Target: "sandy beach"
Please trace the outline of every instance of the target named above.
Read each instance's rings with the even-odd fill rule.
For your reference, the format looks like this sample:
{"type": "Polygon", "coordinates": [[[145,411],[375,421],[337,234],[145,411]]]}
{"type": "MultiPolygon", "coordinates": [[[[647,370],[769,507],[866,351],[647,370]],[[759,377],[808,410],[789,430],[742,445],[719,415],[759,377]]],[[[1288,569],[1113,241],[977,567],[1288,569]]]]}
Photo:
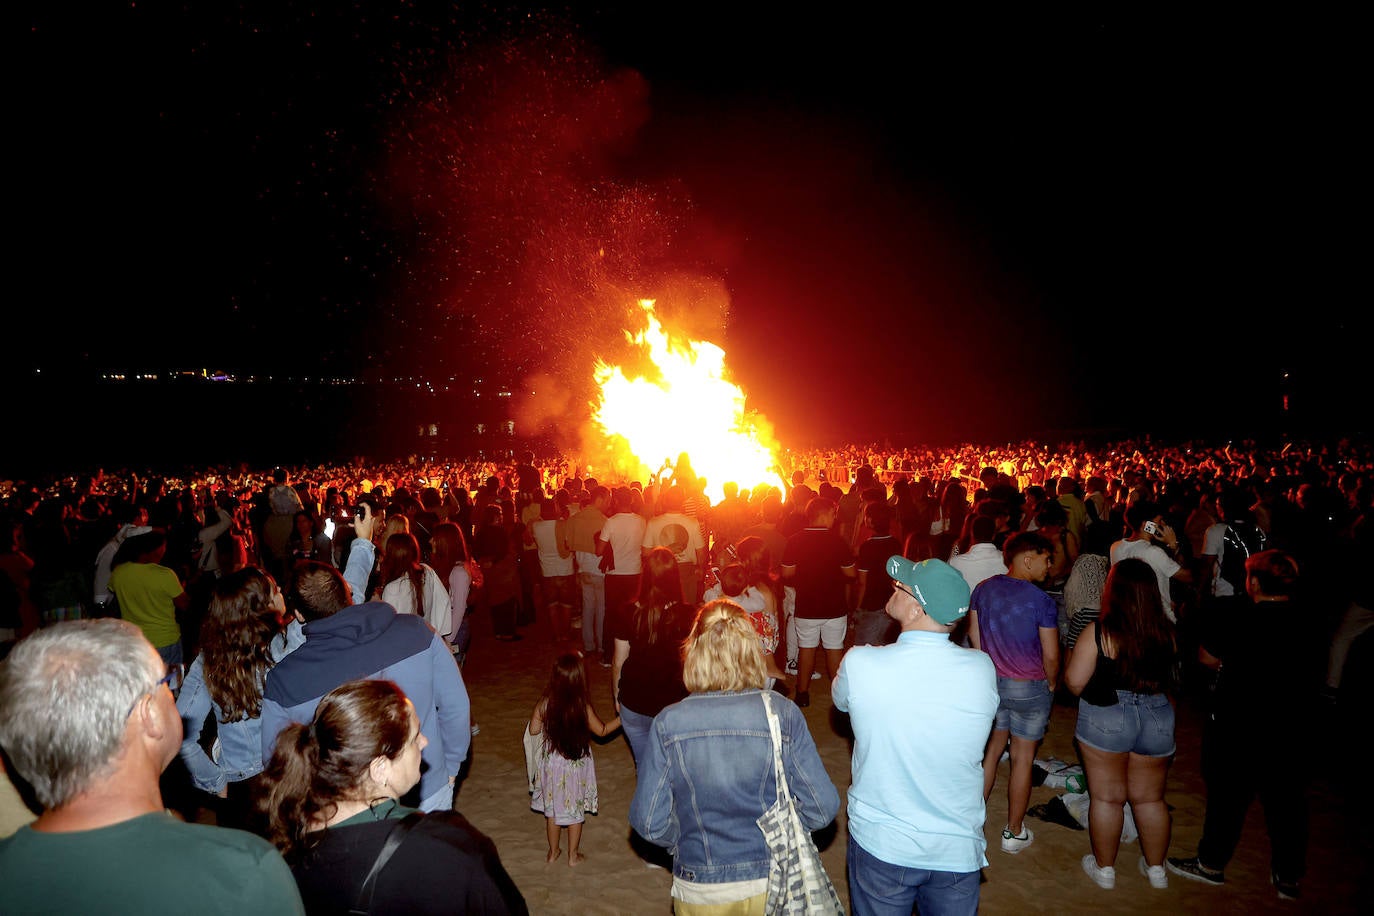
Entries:
{"type": "MultiPolygon", "coordinates": [[[[1251,808],[1240,847],[1226,870],[1226,885],[1214,888],[1172,876],[1168,890],[1152,890],[1137,870],[1138,843],[1122,845],[1115,890],[1101,891],[1080,870],[1079,859],[1089,849],[1087,832],[1029,817],[1027,822],[1037,835],[1034,845],[1016,856],[1001,853],[997,839],[1006,814],[1005,763],[989,804],[985,832],[990,840],[980,911],[984,913],[1343,913],[1370,912],[1371,831],[1365,826],[1371,806],[1364,792],[1366,767],[1356,764],[1357,739],[1346,737],[1325,747],[1293,747],[1277,742],[1272,749],[1276,766],[1311,776],[1311,849],[1300,902],[1279,901],[1269,881],[1267,838],[1258,802],[1251,808]]],[[[594,748],[600,799],[600,813],[586,822],[582,847],[587,861],[572,869],[563,860],[546,865],[543,816],[528,807],[521,735],[556,653],[542,622],[525,629],[524,641],[506,645],[490,639],[490,627],[481,619],[464,672],[480,734],[474,740],[470,769],[459,790],[455,807],[495,841],[506,867],[536,914],[670,914],[670,874],[647,864],[631,847],[627,816],[636,776],[628,746],[620,732],[594,748]]],[[[1185,700],[1178,707],[1178,752],[1170,772],[1167,797],[1174,819],[1171,855],[1192,855],[1202,827],[1206,796],[1199,772],[1201,723],[1196,705],[1185,700]]],[[[846,717],[831,706],[827,679],[812,684],[812,704],[805,712],[825,764],[843,799],[851,779],[846,717]]],[[[1077,762],[1073,745],[1074,709],[1057,704],[1038,758],[1077,762]]],[[[845,900],[845,814],[843,806],[834,826],[818,836],[825,865],[845,900]]],[[[612,714],[609,670],[588,658],[595,705],[604,717],[612,714]]],[[[1042,786],[1033,789],[1031,807],[1051,800],[1063,790],[1042,786]]]]}

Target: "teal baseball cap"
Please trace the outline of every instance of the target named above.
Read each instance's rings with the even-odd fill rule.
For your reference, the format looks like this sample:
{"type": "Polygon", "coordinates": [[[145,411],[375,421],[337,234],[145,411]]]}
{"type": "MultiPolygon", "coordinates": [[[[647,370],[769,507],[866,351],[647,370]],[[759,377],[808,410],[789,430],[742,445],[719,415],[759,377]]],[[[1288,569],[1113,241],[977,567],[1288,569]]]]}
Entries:
{"type": "Polygon", "coordinates": [[[886,562],[886,572],[891,578],[905,587],[922,606],[928,616],[944,626],[953,623],[967,615],[971,591],[963,575],[948,564],[938,559],[931,559],[915,562],[894,554],[886,562]]]}

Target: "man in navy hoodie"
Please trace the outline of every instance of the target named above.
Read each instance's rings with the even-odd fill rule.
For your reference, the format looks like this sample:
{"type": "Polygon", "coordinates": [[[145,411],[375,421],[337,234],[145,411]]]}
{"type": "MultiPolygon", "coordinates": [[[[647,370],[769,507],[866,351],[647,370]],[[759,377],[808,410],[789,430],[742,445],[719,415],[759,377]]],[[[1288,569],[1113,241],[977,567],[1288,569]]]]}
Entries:
{"type": "Polygon", "coordinates": [[[335,567],[312,560],[297,565],[291,598],[308,623],[304,626],[305,643],[270,670],[265,683],[261,718],[264,762],[271,758],[279,732],[290,722],[310,723],[320,698],[346,681],[362,678],[390,680],[397,684],[413,704],[428,744],[421,753],[422,767],[417,808],[424,811],[451,810],[455,781],[471,745],[470,704],[458,665],[446,644],[421,617],[399,613],[390,605],[379,601],[352,604],[349,586],[335,567]]]}

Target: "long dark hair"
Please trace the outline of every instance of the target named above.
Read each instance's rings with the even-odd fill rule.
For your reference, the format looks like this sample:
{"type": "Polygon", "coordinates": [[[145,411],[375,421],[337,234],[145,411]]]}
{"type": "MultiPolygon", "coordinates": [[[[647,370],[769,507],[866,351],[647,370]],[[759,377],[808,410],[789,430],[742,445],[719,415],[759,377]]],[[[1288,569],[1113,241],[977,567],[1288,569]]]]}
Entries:
{"type": "Polygon", "coordinates": [[[655,547],[646,558],[642,592],[634,612],[634,629],[636,641],[645,644],[654,644],[662,635],[665,610],[682,602],[683,595],[680,575],[674,554],[667,547],[655,547]]]}
{"type": "Polygon", "coordinates": [[[587,707],[590,703],[590,694],[581,657],[572,653],[565,653],[556,659],[543,695],[545,701],[543,735],[545,747],[569,760],[577,760],[589,754],[591,732],[588,723],[587,707]]]}
{"type": "Polygon", "coordinates": [[[455,565],[462,564],[469,560],[470,556],[465,537],[460,526],[449,520],[436,525],[431,535],[430,545],[431,549],[431,564],[442,582],[447,586],[449,581],[449,575],[455,565]]]}
{"type": "Polygon", "coordinates": [[[396,532],[387,539],[381,567],[381,579],[384,584],[403,578],[407,580],[412,590],[415,603],[415,615],[424,617],[424,573],[418,540],[414,535],[407,532],[396,532]]]}
{"type": "Polygon", "coordinates": [[[202,651],[205,680],[209,696],[219,707],[223,722],[256,719],[261,714],[262,692],[267,672],[272,667],[271,642],[283,629],[277,610],[271,606],[274,582],[266,573],[254,566],[224,576],[215,583],[208,607],[203,633],[202,651]]]}
{"type": "Polygon", "coordinates": [[[1098,624],[1105,643],[1110,642],[1115,651],[1115,660],[1122,684],[1139,693],[1160,693],[1172,688],[1177,653],[1174,631],[1164,612],[1162,600],[1154,570],[1143,560],[1129,557],[1110,567],[1103,590],[1098,624]]]}
{"type": "Polygon", "coordinates": [[[410,739],[410,711],[406,696],[395,683],[381,680],[351,680],[322,697],[310,724],[290,724],[279,734],[273,755],[263,775],[258,807],[268,822],[268,838],[293,862],[322,838],[323,831],[310,832],[311,824],[331,818],[340,802],[363,800],[360,795],[371,761],[380,756],[396,760],[410,739]]]}

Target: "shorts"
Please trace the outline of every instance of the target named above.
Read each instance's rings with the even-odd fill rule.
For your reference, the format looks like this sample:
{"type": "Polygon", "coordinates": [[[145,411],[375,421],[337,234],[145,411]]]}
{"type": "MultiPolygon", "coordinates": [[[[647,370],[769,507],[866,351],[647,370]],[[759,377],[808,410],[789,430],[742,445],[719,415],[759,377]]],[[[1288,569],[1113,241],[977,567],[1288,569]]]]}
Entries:
{"type": "Polygon", "coordinates": [[[1175,753],[1175,710],[1165,694],[1141,694],[1117,690],[1118,705],[1102,707],[1079,700],[1075,737],[1083,744],[1106,753],[1133,753],[1147,757],[1169,757],[1175,753]]]}
{"type": "Polygon", "coordinates": [[[1000,700],[993,726],[994,730],[1009,730],[1013,737],[1025,740],[1038,741],[1044,737],[1052,709],[1053,696],[1049,689],[1047,680],[1025,680],[997,677],[997,687],[1000,700]]]}
{"type": "Polygon", "coordinates": [[[580,589],[576,575],[565,576],[552,576],[544,577],[545,599],[547,603],[565,605],[570,607],[581,605],[580,589]]]}
{"type": "Polygon", "coordinates": [[[828,650],[843,650],[848,621],[847,615],[833,618],[818,619],[795,617],[795,622],[798,648],[814,648],[821,646],[828,650]]]}

